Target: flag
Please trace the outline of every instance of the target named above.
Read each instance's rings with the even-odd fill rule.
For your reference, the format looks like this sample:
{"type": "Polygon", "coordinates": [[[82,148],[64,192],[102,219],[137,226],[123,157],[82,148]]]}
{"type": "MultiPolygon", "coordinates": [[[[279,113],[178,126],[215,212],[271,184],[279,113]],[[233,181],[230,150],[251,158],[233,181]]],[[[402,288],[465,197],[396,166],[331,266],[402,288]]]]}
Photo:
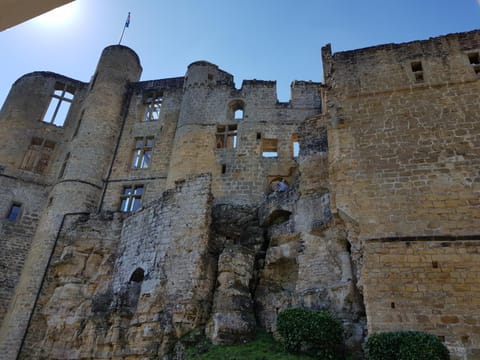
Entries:
{"type": "Polygon", "coordinates": [[[130,23],[130,13],[129,11],[125,24],[125,28],[128,28],[130,23]]]}

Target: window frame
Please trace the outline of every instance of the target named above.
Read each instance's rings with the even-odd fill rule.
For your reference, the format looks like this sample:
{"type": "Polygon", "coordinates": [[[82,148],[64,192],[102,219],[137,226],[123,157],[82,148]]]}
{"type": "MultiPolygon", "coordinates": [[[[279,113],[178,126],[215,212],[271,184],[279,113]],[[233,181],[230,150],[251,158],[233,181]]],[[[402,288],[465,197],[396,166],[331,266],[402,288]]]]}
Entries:
{"type": "Polygon", "coordinates": [[[44,175],[49,165],[51,156],[55,149],[56,143],[53,141],[47,139],[33,136],[31,140],[30,144],[25,154],[20,167],[21,169],[42,175],[44,175]]]}
{"type": "Polygon", "coordinates": [[[216,149],[236,149],[238,146],[238,128],[237,124],[228,124],[226,125],[217,125],[216,130],[216,149]]]}
{"type": "Polygon", "coordinates": [[[125,213],[134,212],[142,208],[142,198],[145,192],[145,186],[142,184],[130,184],[128,185],[124,185],[122,189],[122,193],[120,196],[120,204],[119,211],[125,213]],[[140,190],[140,192],[137,191],[140,190]]]}
{"type": "Polygon", "coordinates": [[[76,89],[73,86],[59,82],[56,82],[52,93],[50,96],[50,101],[42,117],[41,121],[46,124],[53,125],[59,127],[63,127],[70,113],[71,108],[74,98],[76,89]],[[57,117],[59,113],[63,113],[61,121],[57,121],[57,117]],[[67,110],[60,111],[63,106],[67,106],[67,110]]]}
{"type": "Polygon", "coordinates": [[[163,93],[153,93],[149,94],[144,101],[145,109],[142,121],[145,122],[151,122],[158,121],[161,115],[163,102],[163,93]]]}
{"type": "Polygon", "coordinates": [[[155,142],[155,137],[151,135],[140,137],[135,137],[131,167],[132,170],[137,170],[148,169],[152,163],[152,159],[153,149],[155,142]]]}

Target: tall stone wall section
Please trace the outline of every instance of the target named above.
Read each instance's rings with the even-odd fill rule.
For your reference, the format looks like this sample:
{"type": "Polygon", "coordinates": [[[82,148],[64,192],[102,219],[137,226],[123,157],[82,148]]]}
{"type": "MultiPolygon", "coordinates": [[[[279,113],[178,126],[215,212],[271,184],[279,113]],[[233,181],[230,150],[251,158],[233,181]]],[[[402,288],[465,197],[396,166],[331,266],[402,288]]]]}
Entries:
{"type": "Polygon", "coordinates": [[[455,359],[478,359],[479,334],[476,314],[480,308],[474,299],[477,295],[477,256],[480,210],[479,204],[480,184],[479,172],[480,132],[478,91],[480,84],[475,65],[480,45],[480,32],[475,31],[403,44],[389,44],[370,48],[332,54],[329,45],[322,50],[326,85],[329,156],[329,187],[332,192],[332,211],[357,226],[362,252],[359,271],[365,299],[369,333],[402,329],[416,329],[430,332],[443,338],[455,359]]]}
{"type": "MultiPolygon", "coordinates": [[[[26,258],[24,267],[8,310],[0,331],[0,348],[6,359],[15,358],[29,323],[30,316],[53,250],[66,214],[96,211],[103,186],[103,178],[108,174],[108,167],[112,160],[112,149],[120,127],[121,110],[127,83],[139,80],[141,69],[137,55],[129,49],[121,46],[112,46],[104,50],[92,83],[82,105],[81,122],[71,141],[71,155],[61,178],[57,178],[50,192],[46,207],[42,213],[32,241],[31,250],[26,258]],[[106,108],[105,101],[111,106],[106,108]]],[[[24,101],[29,98],[19,98],[24,101]]],[[[31,111],[31,106],[25,107],[31,111]]]]}

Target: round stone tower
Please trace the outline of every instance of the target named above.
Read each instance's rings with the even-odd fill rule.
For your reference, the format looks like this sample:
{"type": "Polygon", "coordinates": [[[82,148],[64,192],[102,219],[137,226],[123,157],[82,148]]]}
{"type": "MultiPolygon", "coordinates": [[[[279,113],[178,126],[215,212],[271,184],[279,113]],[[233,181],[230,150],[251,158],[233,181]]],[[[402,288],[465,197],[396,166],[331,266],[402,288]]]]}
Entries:
{"type": "Polygon", "coordinates": [[[227,105],[230,94],[234,87],[233,76],[219,68],[215,65],[205,61],[198,61],[189,65],[185,78],[183,99],[172,151],[172,157],[167,182],[167,187],[172,187],[175,181],[190,175],[209,172],[215,174],[218,167],[215,156],[216,142],[216,124],[223,124],[226,120],[227,105]]]}
{"type": "Polygon", "coordinates": [[[67,158],[63,176],[52,187],[47,205],[42,214],[21,276],[7,314],[0,331],[0,351],[6,359],[15,359],[18,352],[39,290],[61,227],[68,214],[94,211],[97,207],[103,187],[103,180],[106,176],[114,154],[115,145],[119,135],[122,121],[122,112],[128,101],[128,83],[139,80],[141,73],[141,67],[138,56],[129,48],[122,46],[110,46],[103,51],[93,78],[81,107],[81,112],[70,147],[70,153],[67,158]]]}

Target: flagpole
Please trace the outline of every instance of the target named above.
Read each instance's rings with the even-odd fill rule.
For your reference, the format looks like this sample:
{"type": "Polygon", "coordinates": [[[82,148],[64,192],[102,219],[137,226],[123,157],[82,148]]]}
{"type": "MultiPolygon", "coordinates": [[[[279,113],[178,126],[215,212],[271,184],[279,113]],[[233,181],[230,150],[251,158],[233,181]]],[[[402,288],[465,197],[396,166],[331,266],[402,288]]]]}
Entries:
{"type": "Polygon", "coordinates": [[[130,21],[130,12],[128,12],[128,15],[123,29],[121,35],[120,39],[118,44],[120,45],[124,35],[125,31],[126,28],[129,27],[130,21]]]}

